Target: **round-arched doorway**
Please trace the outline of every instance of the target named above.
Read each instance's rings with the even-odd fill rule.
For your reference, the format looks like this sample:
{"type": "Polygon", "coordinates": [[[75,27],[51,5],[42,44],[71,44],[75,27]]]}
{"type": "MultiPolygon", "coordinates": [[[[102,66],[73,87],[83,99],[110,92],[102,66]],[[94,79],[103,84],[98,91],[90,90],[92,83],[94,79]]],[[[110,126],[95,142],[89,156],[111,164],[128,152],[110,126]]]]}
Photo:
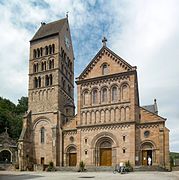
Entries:
{"type": "Polygon", "coordinates": [[[11,163],[11,152],[8,150],[2,150],[0,153],[0,163],[11,163]]]}
{"type": "Polygon", "coordinates": [[[142,162],[140,163],[144,166],[145,166],[149,165],[148,159],[151,158],[151,163],[149,164],[152,165],[155,161],[155,152],[154,148],[155,149],[153,144],[150,142],[144,142],[143,144],[142,142],[141,149],[141,156],[142,162]]]}
{"type": "Polygon", "coordinates": [[[114,146],[113,148],[113,144],[114,144],[112,139],[108,137],[102,137],[98,139],[95,144],[94,156],[95,160],[95,165],[98,166],[112,166],[114,159],[112,158],[114,154],[113,154],[115,150],[114,146]]]}
{"type": "Polygon", "coordinates": [[[99,149],[100,149],[100,166],[112,166],[112,145],[110,141],[104,140],[106,141],[101,142],[99,149]]]}
{"type": "Polygon", "coordinates": [[[77,162],[77,156],[76,147],[72,146],[70,146],[67,150],[67,154],[65,155],[67,155],[66,159],[67,157],[66,161],[67,159],[67,165],[70,166],[76,166],[77,162]]]}

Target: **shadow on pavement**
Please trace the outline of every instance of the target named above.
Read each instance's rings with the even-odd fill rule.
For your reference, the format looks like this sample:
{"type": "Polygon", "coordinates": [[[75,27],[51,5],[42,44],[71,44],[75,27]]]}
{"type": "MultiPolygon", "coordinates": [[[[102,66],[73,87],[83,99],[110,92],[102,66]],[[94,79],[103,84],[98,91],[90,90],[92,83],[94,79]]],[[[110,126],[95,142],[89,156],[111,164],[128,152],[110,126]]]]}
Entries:
{"type": "Polygon", "coordinates": [[[29,180],[27,179],[33,179],[41,177],[42,177],[44,176],[36,175],[23,174],[21,175],[11,175],[5,174],[1,175],[0,173],[0,180],[27,180],[25,179],[29,180]]]}

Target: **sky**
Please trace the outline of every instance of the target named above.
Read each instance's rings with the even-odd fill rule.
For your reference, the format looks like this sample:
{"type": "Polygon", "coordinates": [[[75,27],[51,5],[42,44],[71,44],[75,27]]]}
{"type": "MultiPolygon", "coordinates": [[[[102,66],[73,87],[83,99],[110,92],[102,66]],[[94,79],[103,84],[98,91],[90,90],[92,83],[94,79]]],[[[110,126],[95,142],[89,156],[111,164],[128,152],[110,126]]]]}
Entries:
{"type": "Polygon", "coordinates": [[[26,0],[0,0],[0,96],[9,99],[15,103],[23,96],[27,96],[28,84],[29,41],[33,36],[40,26],[41,22],[48,23],[65,17],[67,12],[69,20],[73,46],[75,54],[75,77],[77,77],[96,54],[102,46],[101,40],[104,35],[107,39],[107,46],[113,51],[133,66],[137,66],[140,101],[140,106],[145,105],[152,104],[155,98],[157,99],[159,114],[167,119],[166,125],[170,130],[170,151],[179,152],[179,58],[179,0],[109,0],[26,0]]]}

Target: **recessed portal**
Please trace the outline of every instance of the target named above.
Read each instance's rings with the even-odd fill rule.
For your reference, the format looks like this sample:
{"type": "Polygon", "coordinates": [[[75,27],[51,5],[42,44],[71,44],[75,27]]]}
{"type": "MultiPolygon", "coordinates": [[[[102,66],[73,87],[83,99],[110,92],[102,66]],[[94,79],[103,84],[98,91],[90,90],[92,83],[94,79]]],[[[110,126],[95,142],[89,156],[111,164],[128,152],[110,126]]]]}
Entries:
{"type": "Polygon", "coordinates": [[[100,166],[111,166],[112,164],[112,152],[111,143],[107,141],[105,141],[101,143],[100,148],[100,166]]]}

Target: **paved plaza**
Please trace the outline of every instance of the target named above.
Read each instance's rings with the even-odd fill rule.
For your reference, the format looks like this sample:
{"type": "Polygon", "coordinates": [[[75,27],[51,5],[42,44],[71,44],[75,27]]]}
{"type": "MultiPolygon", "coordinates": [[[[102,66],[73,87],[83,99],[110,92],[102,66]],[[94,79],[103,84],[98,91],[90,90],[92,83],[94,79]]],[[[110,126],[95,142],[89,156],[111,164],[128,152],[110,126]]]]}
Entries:
{"type": "Polygon", "coordinates": [[[111,172],[87,172],[83,173],[71,172],[16,172],[0,171],[0,180],[81,180],[85,179],[98,180],[179,180],[179,172],[133,172],[126,174],[114,174],[111,172]]]}

